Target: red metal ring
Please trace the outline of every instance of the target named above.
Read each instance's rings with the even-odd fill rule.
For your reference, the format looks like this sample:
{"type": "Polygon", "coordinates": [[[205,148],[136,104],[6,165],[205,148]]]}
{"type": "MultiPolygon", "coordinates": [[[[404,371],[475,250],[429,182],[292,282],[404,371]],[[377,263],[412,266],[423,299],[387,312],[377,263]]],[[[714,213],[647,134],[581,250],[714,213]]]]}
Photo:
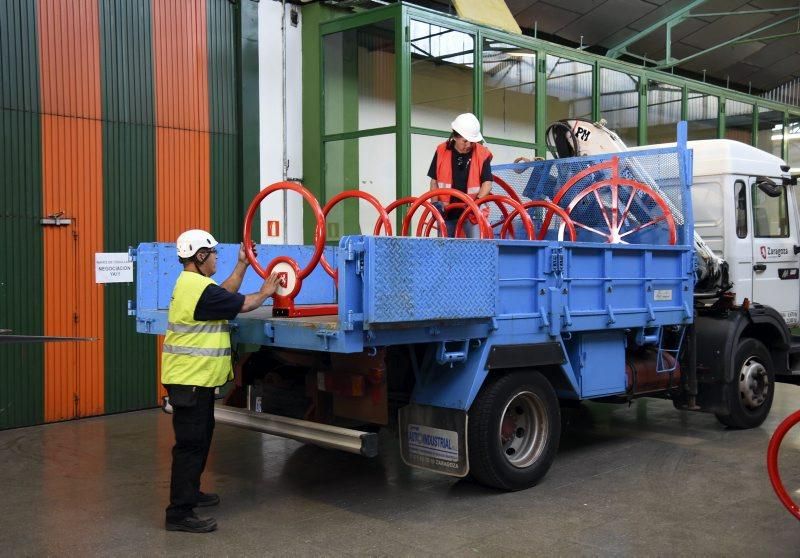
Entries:
{"type": "MultiPolygon", "coordinates": [[[[376,232],[378,229],[378,225],[382,224],[388,236],[392,236],[392,230],[390,221],[387,212],[378,200],[372,195],[366,192],[358,190],[346,190],[336,195],[328,201],[321,211],[325,219],[334,206],[345,199],[354,198],[359,198],[368,201],[379,213],[378,221],[376,224],[376,232]]],[[[338,271],[333,269],[327,261],[323,253],[319,261],[323,268],[334,280],[338,285],[338,271]]],[[[379,232],[373,233],[377,236],[379,232]]]]}
{"type": "Polygon", "coordinates": [[[800,422],[800,409],[782,421],[773,434],[769,443],[767,455],[767,462],[769,478],[773,488],[780,501],[795,518],[800,520],[800,506],[793,501],[786,490],[781,480],[778,465],[778,456],[781,443],[788,431],[794,426],[800,422]]]}
{"type": "MultiPolygon", "coordinates": [[[[252,221],[262,201],[269,195],[276,191],[283,190],[289,190],[299,193],[309,204],[316,219],[315,237],[314,242],[315,250],[308,264],[298,273],[298,279],[302,279],[308,276],[318,263],[323,253],[325,242],[325,218],[317,200],[312,193],[296,182],[283,181],[272,184],[255,196],[247,211],[243,228],[243,241],[247,258],[254,270],[263,278],[267,278],[266,269],[261,267],[257,260],[253,250],[253,244],[251,238],[252,221]]],[[[277,258],[271,261],[266,267],[270,267],[277,258]]]]}
{"type": "MultiPolygon", "coordinates": [[[[426,201],[422,204],[425,210],[417,227],[417,236],[422,236],[422,227],[428,214],[433,215],[433,219],[429,224],[425,236],[429,236],[434,220],[437,224],[441,235],[446,236],[446,225],[444,219],[438,210],[429,202],[426,201]]],[[[411,204],[418,199],[413,196],[408,196],[391,202],[386,208],[387,215],[400,206],[411,204]]],[[[380,230],[378,221],[376,224],[373,234],[378,235],[380,230]]]]}
{"type": "MultiPolygon", "coordinates": [[[[522,220],[530,241],[534,239],[534,232],[532,222],[530,217],[524,209],[521,203],[509,197],[491,194],[475,201],[477,206],[492,202],[499,206],[504,216],[504,223],[508,222],[509,216],[508,212],[503,204],[511,205],[522,220]]],[[[461,237],[463,233],[462,228],[468,213],[464,212],[460,217],[455,228],[455,237],[461,237]]]]}
{"type": "Polygon", "coordinates": [[[481,228],[481,238],[488,239],[493,238],[492,230],[487,220],[480,210],[473,199],[468,195],[454,188],[440,188],[423,193],[411,206],[403,222],[402,235],[407,235],[413,214],[424,202],[433,197],[442,196],[455,197],[459,199],[467,205],[467,211],[473,213],[476,217],[481,228]]]}
{"type": "MultiPolygon", "coordinates": [[[[535,207],[542,207],[548,209],[548,213],[543,221],[543,225],[539,232],[536,239],[543,240],[547,232],[547,228],[544,223],[548,224],[552,218],[553,213],[557,214],[567,226],[570,236],[570,241],[575,241],[576,237],[576,230],[571,218],[564,209],[550,202],[543,200],[532,200],[522,204],[523,211],[535,207]]],[[[513,236],[513,231],[510,227],[512,222],[519,210],[515,209],[509,215],[500,232],[500,238],[504,240],[509,233],[513,236]]]]}

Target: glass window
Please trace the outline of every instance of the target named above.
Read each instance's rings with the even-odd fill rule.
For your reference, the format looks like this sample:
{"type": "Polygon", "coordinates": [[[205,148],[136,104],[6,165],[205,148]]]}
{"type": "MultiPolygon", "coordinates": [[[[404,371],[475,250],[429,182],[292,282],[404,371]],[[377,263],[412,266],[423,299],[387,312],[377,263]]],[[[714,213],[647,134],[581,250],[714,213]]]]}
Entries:
{"type": "Polygon", "coordinates": [[[647,93],[647,135],[649,144],[676,142],[676,124],[681,120],[681,111],[682,89],[677,86],[653,80],[648,80],[647,93]]]}
{"type": "Polygon", "coordinates": [[[741,239],[746,238],[748,233],[747,220],[746,187],[745,183],[738,179],[735,184],[736,231],[737,237],[741,239]]]}
{"type": "Polygon", "coordinates": [[[592,113],[592,65],[554,56],[548,55],[546,59],[546,69],[547,117],[548,125],[558,120],[575,118],[586,119],[591,119],[592,113]]]}
{"type": "Polygon", "coordinates": [[[638,146],[638,130],[639,78],[625,73],[603,68],[600,72],[600,117],[607,121],[607,127],[613,131],[629,146],[638,146]]]}
{"type": "Polygon", "coordinates": [[[790,118],[787,129],[787,135],[788,153],[787,162],[796,172],[800,167],[800,117],[792,115],[790,118]]]}
{"type": "Polygon", "coordinates": [[[412,20],[410,28],[411,40],[411,126],[442,130],[449,130],[451,121],[459,114],[473,111],[474,39],[471,35],[430,24],[412,20]]]}
{"type": "Polygon", "coordinates": [[[725,104],[725,111],[726,115],[725,126],[725,138],[738,141],[752,146],[753,112],[753,105],[733,100],[727,100],[725,104]]]}
{"type": "MultiPolygon", "coordinates": [[[[342,191],[355,189],[368,192],[376,197],[384,207],[396,198],[395,134],[380,135],[339,141],[330,141],[325,143],[325,201],[342,191]]],[[[367,201],[345,200],[335,206],[327,217],[327,241],[337,242],[339,237],[346,234],[371,234],[379,213],[367,201]]]]}
{"type": "Polygon", "coordinates": [[[535,142],[535,98],[536,52],[489,39],[483,39],[483,133],[486,136],[530,142],[535,142]]]}
{"type": "Polygon", "coordinates": [[[783,125],[784,113],[763,107],[759,107],[757,139],[757,147],[761,149],[782,158],[783,125]]]}
{"type": "Polygon", "coordinates": [[[772,197],[753,184],[752,188],[754,235],[760,238],[774,238],[789,237],[788,211],[787,206],[786,187],[780,187],[780,196],[772,197]]]}
{"type": "Polygon", "coordinates": [[[718,137],[719,108],[719,101],[718,97],[690,90],[688,93],[687,110],[688,134],[688,140],[714,139],[718,137]]]}
{"type": "Polygon", "coordinates": [[[325,134],[333,134],[395,125],[395,55],[393,22],[389,20],[372,25],[324,36],[323,41],[324,67],[323,71],[325,134]]]}

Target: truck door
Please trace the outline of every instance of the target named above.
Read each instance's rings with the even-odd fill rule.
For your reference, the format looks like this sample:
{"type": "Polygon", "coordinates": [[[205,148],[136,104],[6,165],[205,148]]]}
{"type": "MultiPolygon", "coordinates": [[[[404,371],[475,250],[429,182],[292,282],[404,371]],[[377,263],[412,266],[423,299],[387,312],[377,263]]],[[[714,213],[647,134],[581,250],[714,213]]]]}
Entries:
{"type": "Polygon", "coordinates": [[[765,183],[763,178],[750,177],[750,182],[753,231],[753,301],[773,307],[779,311],[789,326],[797,325],[800,302],[800,259],[794,250],[797,232],[791,225],[790,220],[788,194],[786,186],[773,183],[765,183]]]}

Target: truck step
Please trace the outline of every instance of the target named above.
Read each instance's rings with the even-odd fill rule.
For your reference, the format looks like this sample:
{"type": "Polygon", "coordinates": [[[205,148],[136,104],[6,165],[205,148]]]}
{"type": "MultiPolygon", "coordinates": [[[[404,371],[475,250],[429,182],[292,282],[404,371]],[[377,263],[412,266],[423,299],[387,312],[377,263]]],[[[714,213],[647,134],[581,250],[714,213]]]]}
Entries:
{"type": "Polygon", "coordinates": [[[303,420],[265,413],[259,413],[243,409],[226,406],[218,403],[215,407],[215,420],[220,423],[283,437],[332,449],[336,449],[369,457],[375,457],[378,453],[378,437],[377,433],[371,433],[303,420]]]}

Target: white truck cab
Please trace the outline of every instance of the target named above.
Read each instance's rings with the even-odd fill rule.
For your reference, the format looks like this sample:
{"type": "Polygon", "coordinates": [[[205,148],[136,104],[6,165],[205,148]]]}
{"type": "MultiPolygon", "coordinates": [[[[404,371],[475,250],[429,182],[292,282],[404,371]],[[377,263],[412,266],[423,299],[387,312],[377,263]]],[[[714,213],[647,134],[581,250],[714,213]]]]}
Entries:
{"type": "Polygon", "coordinates": [[[715,253],[727,261],[736,302],[740,304],[746,299],[771,306],[780,313],[789,327],[797,327],[800,308],[800,229],[797,204],[792,188],[781,183],[787,165],[780,158],[748,145],[730,139],[689,141],[688,145],[693,151],[693,199],[695,230],[715,253]]]}

